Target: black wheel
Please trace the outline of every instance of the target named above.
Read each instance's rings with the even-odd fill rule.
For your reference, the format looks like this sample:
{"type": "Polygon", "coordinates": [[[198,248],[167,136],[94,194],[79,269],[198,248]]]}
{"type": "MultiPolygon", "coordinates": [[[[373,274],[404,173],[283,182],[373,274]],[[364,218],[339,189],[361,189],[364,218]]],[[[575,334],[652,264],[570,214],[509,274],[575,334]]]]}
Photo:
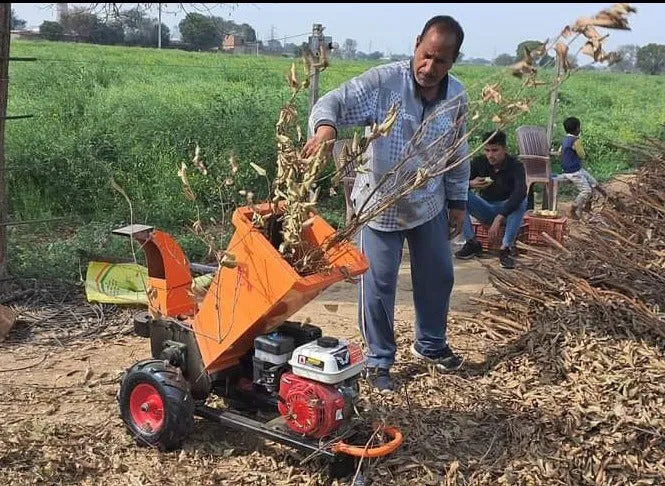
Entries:
{"type": "Polygon", "coordinates": [[[178,448],[192,429],[193,423],[194,402],[190,393],[188,384],[180,369],[160,360],[145,360],[134,365],[126,373],[122,381],[118,397],[121,416],[130,433],[134,436],[139,444],[159,447],[160,450],[167,451],[178,448]]]}

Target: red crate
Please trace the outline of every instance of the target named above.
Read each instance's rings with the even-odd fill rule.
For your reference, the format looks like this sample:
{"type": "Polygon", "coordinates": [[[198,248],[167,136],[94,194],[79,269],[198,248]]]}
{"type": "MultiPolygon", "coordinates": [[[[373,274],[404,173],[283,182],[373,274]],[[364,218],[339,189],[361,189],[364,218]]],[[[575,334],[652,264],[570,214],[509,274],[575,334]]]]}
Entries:
{"type": "Polygon", "coordinates": [[[527,236],[527,244],[536,246],[539,245],[543,246],[547,245],[541,234],[544,232],[562,245],[567,226],[567,217],[553,218],[547,218],[534,216],[530,211],[525,214],[525,221],[528,227],[527,236]]]}
{"type": "MultiPolygon", "coordinates": [[[[495,241],[490,243],[488,233],[489,225],[486,227],[472,217],[472,224],[476,238],[481,243],[483,250],[488,251],[500,250],[505,227],[505,224],[502,228],[500,237],[495,241]]],[[[527,234],[528,230],[527,225],[524,221],[521,228],[516,241],[527,242],[527,234]]]]}

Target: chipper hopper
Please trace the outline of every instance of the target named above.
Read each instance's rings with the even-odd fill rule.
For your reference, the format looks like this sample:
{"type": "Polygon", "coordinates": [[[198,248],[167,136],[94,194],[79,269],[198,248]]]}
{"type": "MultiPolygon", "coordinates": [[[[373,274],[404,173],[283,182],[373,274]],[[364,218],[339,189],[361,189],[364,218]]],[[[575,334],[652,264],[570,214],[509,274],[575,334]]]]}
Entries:
{"type": "MultiPolygon", "coordinates": [[[[402,435],[392,427],[382,428],[388,441],[377,447],[366,447],[364,443],[351,444],[355,432],[354,406],[359,393],[358,379],[364,365],[364,356],[359,345],[344,339],[323,335],[321,329],[310,324],[288,321],[290,317],[332,284],[361,274],[369,268],[365,257],[349,242],[334,245],[325,255],[327,270],[303,276],[298,273],[263,233],[252,224],[253,208],[241,207],[235,211],[232,219],[235,229],[227,250],[235,256],[236,267],[218,266],[208,290],[202,298],[193,295],[190,263],[177,242],[168,234],[149,226],[135,225],[115,230],[115,234],[129,236],[139,243],[145,255],[148,269],[147,291],[149,310],[135,315],[135,333],[150,339],[152,358],[136,363],[124,373],[118,396],[121,415],[126,426],[139,442],[168,450],[179,447],[192,429],[195,415],[233,428],[248,431],[307,452],[327,456],[336,463],[345,456],[379,457],[390,453],[401,444],[402,435]],[[223,398],[223,408],[205,405],[210,394],[223,398]]],[[[319,246],[333,234],[333,229],[318,215],[301,235],[310,245],[319,246]]],[[[269,205],[263,205],[259,211],[269,212],[269,205]]]]}

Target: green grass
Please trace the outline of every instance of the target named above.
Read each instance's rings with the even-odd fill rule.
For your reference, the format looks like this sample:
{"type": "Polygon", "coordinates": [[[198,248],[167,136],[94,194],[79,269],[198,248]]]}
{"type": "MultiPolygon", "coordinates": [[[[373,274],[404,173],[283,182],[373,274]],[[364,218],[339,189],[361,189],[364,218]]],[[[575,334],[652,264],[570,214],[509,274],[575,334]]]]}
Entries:
{"type": "MultiPolygon", "coordinates": [[[[219,189],[231,172],[226,159],[234,152],[242,166],[233,189],[222,189],[221,200],[241,205],[238,189],[253,190],[260,198],[266,195],[266,185],[248,165],[253,162],[273,173],[275,165],[274,131],[279,111],[290,95],[284,79],[292,61],[288,59],[64,43],[13,41],[11,56],[35,56],[39,61],[10,63],[9,114],[35,114],[34,118],[7,122],[6,135],[10,216],[14,221],[67,215],[79,228],[102,221],[91,230],[75,231],[61,248],[35,246],[28,251],[66,255],[66,249],[96,244],[92,234],[129,221],[129,208],[123,196],[109,185],[112,177],[131,198],[135,221],[156,225],[181,234],[198,215],[218,218],[222,211],[219,189]],[[201,156],[210,173],[206,178],[190,169],[189,175],[198,200],[193,204],[184,197],[177,171],[183,161],[190,165],[197,142],[201,149],[201,156]]],[[[665,120],[665,77],[578,72],[561,89],[554,140],[558,142],[562,135],[561,121],[569,115],[581,118],[590,171],[603,180],[628,167],[630,162],[612,147],[613,142],[628,143],[656,130],[665,120]]],[[[517,96],[519,81],[494,68],[459,66],[452,70],[466,85],[475,100],[485,83],[500,80],[508,97],[517,96]]],[[[368,68],[371,63],[334,60],[321,77],[321,95],[368,68]]],[[[511,149],[515,149],[514,129],[520,124],[546,125],[548,110],[546,89],[534,92],[537,100],[532,110],[507,130],[511,149]]],[[[322,212],[335,226],[343,220],[343,195],[321,200],[322,212]]],[[[482,105],[479,132],[492,129],[492,106],[482,105]]],[[[12,230],[12,244],[24,247],[33,227],[12,230]]],[[[306,126],[307,95],[298,100],[303,130],[306,126]]],[[[202,247],[191,239],[184,241],[188,251],[200,255],[202,247]]],[[[19,271],[27,270],[29,258],[20,257],[13,263],[19,271]]],[[[63,268],[72,263],[64,255],[52,268],[63,268]]],[[[108,251],[122,251],[105,242],[108,251]]],[[[48,265],[33,267],[42,272],[48,265]]],[[[321,194],[328,194],[324,181],[321,194]]]]}

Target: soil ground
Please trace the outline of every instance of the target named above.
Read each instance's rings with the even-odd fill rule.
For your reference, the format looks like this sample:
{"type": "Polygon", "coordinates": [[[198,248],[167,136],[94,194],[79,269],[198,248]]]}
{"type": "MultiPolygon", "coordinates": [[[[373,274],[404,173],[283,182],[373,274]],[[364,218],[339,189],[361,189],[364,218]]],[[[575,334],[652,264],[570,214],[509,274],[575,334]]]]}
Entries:
{"type": "MultiPolygon", "coordinates": [[[[6,342],[0,344],[0,430],[0,483],[9,484],[315,484],[326,479],[324,469],[316,462],[300,465],[301,456],[288,448],[200,420],[180,451],[165,453],[137,445],[127,432],[119,416],[116,396],[122,372],[136,362],[150,357],[149,341],[132,334],[131,316],[135,309],[87,305],[81,288],[61,292],[40,284],[32,294],[32,299],[11,302],[21,314],[6,342]],[[50,293],[52,306],[43,304],[50,293]]],[[[488,282],[487,266],[498,265],[496,257],[467,261],[455,260],[455,284],[452,296],[449,336],[453,348],[464,354],[470,363],[481,362],[493,343],[487,336],[455,319],[455,315],[482,311],[471,299],[493,291],[488,282]]],[[[357,286],[344,282],[332,286],[293,316],[292,320],[308,320],[323,328],[325,334],[360,340],[357,324],[357,286]]],[[[395,321],[396,331],[412,340],[414,316],[408,251],[405,251],[399,277],[395,321]]],[[[397,359],[401,360],[408,351],[401,339],[397,359]]],[[[420,375],[399,375],[398,380],[425,379],[420,375]]],[[[621,190],[622,182],[615,182],[611,189],[621,190]]],[[[7,287],[2,296],[13,290],[7,287]]]]}

